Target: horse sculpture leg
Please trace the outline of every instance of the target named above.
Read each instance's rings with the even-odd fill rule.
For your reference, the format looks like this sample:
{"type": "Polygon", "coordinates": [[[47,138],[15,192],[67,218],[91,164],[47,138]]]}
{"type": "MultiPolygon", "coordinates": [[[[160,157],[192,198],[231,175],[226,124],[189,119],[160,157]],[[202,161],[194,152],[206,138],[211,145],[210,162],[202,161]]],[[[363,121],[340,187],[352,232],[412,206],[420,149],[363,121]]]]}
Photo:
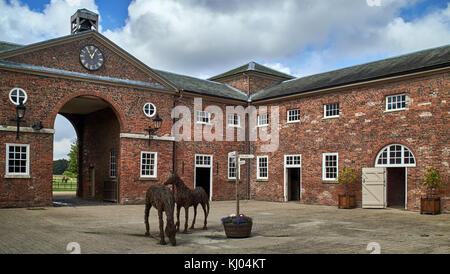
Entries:
{"type": "Polygon", "coordinates": [[[145,235],[148,236],[150,235],[149,228],[150,230],[149,223],[149,213],[151,208],[151,204],[148,202],[147,201],[145,208],[145,215],[144,219],[146,227],[146,231],[145,235]]]}
{"type": "Polygon", "coordinates": [[[159,221],[160,235],[160,244],[162,245],[166,245],[166,244],[164,236],[164,225],[163,216],[163,212],[162,210],[158,210],[159,221]]]}
{"type": "Polygon", "coordinates": [[[176,226],[177,232],[179,232],[180,222],[180,214],[181,206],[177,204],[177,219],[176,226]]]}
{"type": "Polygon", "coordinates": [[[203,207],[204,215],[204,225],[203,230],[207,230],[207,219],[209,211],[209,204],[208,207],[208,211],[207,213],[205,203],[201,203],[202,209],[203,207]]]}
{"type": "Polygon", "coordinates": [[[185,207],[185,227],[183,233],[188,233],[187,229],[188,227],[188,219],[189,207],[185,207]]]}
{"type": "Polygon", "coordinates": [[[195,222],[197,213],[197,206],[199,205],[195,205],[193,206],[194,208],[194,215],[191,227],[190,228],[190,229],[194,229],[195,222]]]}

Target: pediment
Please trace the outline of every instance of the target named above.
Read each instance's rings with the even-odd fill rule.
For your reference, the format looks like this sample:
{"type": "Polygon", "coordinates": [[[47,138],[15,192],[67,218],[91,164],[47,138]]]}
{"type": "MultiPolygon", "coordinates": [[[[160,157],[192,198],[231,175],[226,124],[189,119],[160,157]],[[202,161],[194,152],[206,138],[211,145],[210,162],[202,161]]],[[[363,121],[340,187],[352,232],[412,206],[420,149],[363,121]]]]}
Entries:
{"type": "Polygon", "coordinates": [[[0,60],[60,70],[87,74],[141,82],[161,85],[175,91],[177,90],[174,84],[163,78],[146,65],[130,54],[102,35],[95,31],[88,31],[80,33],[66,36],[37,43],[5,51],[0,53],[0,60]],[[97,70],[91,71],[82,66],[80,59],[80,49],[87,45],[94,45],[100,49],[104,57],[104,64],[97,70]]]}

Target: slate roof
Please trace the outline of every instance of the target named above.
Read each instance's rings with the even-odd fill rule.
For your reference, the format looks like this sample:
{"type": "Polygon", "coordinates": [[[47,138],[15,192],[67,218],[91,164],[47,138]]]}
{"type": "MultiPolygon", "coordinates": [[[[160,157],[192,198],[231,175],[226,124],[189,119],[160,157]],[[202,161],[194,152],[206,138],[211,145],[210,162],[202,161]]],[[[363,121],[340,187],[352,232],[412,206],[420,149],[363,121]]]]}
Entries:
{"type": "Polygon", "coordinates": [[[12,49],[17,48],[23,46],[21,45],[12,43],[1,41],[0,42],[0,52],[3,51],[12,49]]]}
{"type": "Polygon", "coordinates": [[[271,86],[254,94],[250,97],[251,101],[256,101],[295,94],[303,93],[328,88],[351,84],[366,81],[401,75],[438,68],[450,66],[450,45],[439,47],[420,51],[395,57],[358,65],[332,71],[309,76],[287,81],[271,86]]]}
{"type": "Polygon", "coordinates": [[[243,101],[247,101],[248,97],[246,93],[240,91],[226,84],[192,77],[173,73],[155,69],[152,70],[173,84],[178,88],[189,92],[218,97],[243,101]]]}
{"type": "Polygon", "coordinates": [[[272,69],[254,62],[250,62],[250,63],[244,65],[226,72],[210,78],[207,80],[215,80],[226,77],[245,72],[252,71],[258,72],[269,75],[280,77],[286,79],[293,79],[296,77],[277,71],[272,69]]]}

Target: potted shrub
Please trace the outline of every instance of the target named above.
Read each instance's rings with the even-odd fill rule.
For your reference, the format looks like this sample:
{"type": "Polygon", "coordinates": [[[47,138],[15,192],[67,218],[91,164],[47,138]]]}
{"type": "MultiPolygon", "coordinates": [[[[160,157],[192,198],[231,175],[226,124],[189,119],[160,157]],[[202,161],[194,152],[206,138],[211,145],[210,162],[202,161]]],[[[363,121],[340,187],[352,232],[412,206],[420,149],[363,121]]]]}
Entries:
{"type": "Polygon", "coordinates": [[[356,206],[356,198],[354,194],[350,194],[349,191],[349,185],[355,183],[358,177],[358,175],[355,169],[351,168],[344,167],[339,173],[338,180],[339,184],[341,184],[345,186],[345,193],[343,194],[339,194],[338,197],[338,208],[342,208],[346,209],[355,208],[356,206]]]}
{"type": "Polygon", "coordinates": [[[424,175],[424,181],[422,184],[422,186],[426,187],[426,197],[421,197],[421,206],[420,213],[422,214],[426,213],[427,214],[439,214],[441,205],[440,201],[440,197],[436,193],[437,189],[443,186],[442,179],[440,175],[435,168],[428,168],[426,173],[424,175]]]}

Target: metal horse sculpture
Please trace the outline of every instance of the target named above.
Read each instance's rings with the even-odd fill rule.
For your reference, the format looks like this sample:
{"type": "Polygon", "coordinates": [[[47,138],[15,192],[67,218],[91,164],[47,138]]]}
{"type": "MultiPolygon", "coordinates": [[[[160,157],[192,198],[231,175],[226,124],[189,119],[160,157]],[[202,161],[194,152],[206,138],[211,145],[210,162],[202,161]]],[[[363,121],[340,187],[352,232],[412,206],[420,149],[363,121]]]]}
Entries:
{"type": "Polygon", "coordinates": [[[204,224],[203,229],[206,230],[207,228],[207,217],[209,213],[210,206],[209,205],[209,199],[205,191],[202,187],[197,187],[193,190],[192,190],[186,186],[181,178],[176,174],[174,174],[164,183],[165,185],[172,184],[174,189],[175,194],[174,195],[177,206],[177,221],[176,223],[177,231],[179,231],[180,223],[180,208],[183,207],[185,208],[185,228],[183,233],[187,233],[188,221],[188,215],[189,207],[192,206],[194,207],[194,216],[192,224],[190,228],[194,229],[195,222],[197,213],[197,207],[200,203],[204,212],[204,224]]]}
{"type": "Polygon", "coordinates": [[[174,198],[172,193],[169,188],[163,185],[155,185],[149,187],[146,194],[145,219],[146,231],[145,235],[150,237],[149,226],[149,213],[152,206],[154,206],[158,211],[159,220],[160,238],[160,244],[165,245],[166,243],[164,237],[164,231],[163,210],[166,214],[166,223],[165,233],[174,247],[176,244],[176,228],[174,224],[174,198]]]}

